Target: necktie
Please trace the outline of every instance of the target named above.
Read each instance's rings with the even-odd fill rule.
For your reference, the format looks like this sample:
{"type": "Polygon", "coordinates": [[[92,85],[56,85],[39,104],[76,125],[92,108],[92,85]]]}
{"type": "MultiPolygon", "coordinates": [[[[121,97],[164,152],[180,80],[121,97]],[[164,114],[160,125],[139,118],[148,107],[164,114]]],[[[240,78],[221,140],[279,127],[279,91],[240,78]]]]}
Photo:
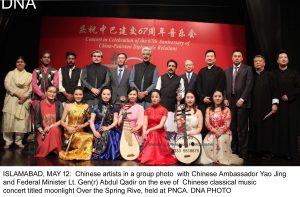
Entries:
{"type": "Polygon", "coordinates": [[[235,94],[235,81],[238,69],[238,67],[236,66],[233,67],[232,83],[232,94],[235,94]]]}
{"type": "Polygon", "coordinates": [[[118,78],[118,80],[119,84],[122,78],[122,73],[123,69],[119,69],[118,78]]]}
{"type": "Polygon", "coordinates": [[[188,73],[188,83],[190,83],[191,75],[191,73],[188,73]]]}

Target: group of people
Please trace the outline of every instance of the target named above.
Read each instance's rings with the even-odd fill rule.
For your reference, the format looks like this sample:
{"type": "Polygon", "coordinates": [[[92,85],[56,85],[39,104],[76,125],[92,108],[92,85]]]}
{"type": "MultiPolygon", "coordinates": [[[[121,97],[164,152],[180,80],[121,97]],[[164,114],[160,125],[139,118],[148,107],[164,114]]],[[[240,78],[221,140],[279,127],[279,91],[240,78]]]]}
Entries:
{"type": "Polygon", "coordinates": [[[146,46],[142,51],[142,62],[133,66],[130,72],[126,67],[127,56],[124,52],[117,55],[117,67],[111,71],[101,63],[103,56],[102,51],[96,50],[91,53],[92,64],[88,65],[81,69],[76,66],[76,54],[72,52],[66,52],[66,66],[61,67],[58,71],[51,66],[51,53],[43,52],[41,56],[41,66],[35,69],[32,74],[25,71],[25,60],[21,56],[17,58],[16,69],[8,73],[5,80],[6,95],[3,110],[3,137],[6,150],[14,142],[20,148],[24,147],[22,141],[25,133],[30,131],[32,120],[35,133],[35,157],[45,157],[51,152],[55,152],[61,160],[112,160],[121,159],[120,150],[120,142],[125,114],[129,122],[131,131],[136,137],[141,149],[138,159],[142,164],[157,165],[171,165],[177,163],[173,150],[176,144],[177,139],[183,135],[181,128],[184,123],[184,131],[189,136],[193,136],[199,140],[201,148],[201,154],[195,163],[202,164],[217,163],[227,165],[242,165],[249,152],[255,154],[259,154],[264,158],[270,159],[274,155],[290,158],[294,156],[296,152],[297,121],[296,116],[296,99],[300,90],[300,79],[297,72],[288,68],[288,54],[284,51],[279,52],[277,61],[279,65],[278,69],[271,72],[265,70],[265,58],[261,55],[254,56],[254,70],[249,66],[242,63],[243,59],[242,51],[234,50],[232,54],[233,65],[224,71],[216,65],[216,54],[214,50],[208,50],[205,54],[206,66],[200,70],[198,74],[193,73],[194,63],[189,59],[185,61],[185,67],[186,73],[181,76],[176,75],[177,62],[171,59],[167,63],[168,72],[158,77],[158,71],[156,66],[150,62],[152,50],[146,46]],[[183,118],[177,115],[179,104],[184,104],[186,111],[191,111],[190,115],[183,118]]]}

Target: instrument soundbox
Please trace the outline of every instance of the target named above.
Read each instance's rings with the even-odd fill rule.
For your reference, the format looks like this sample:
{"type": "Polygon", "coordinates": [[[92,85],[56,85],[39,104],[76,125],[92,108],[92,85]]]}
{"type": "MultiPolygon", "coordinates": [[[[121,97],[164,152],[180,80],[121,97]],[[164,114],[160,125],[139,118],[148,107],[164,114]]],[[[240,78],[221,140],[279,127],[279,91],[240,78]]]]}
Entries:
{"type": "Polygon", "coordinates": [[[136,160],[140,153],[140,147],[137,139],[136,138],[135,134],[131,132],[132,130],[132,128],[130,126],[129,121],[127,117],[127,109],[131,106],[125,104],[126,97],[120,97],[120,99],[121,107],[125,109],[125,113],[122,114],[123,120],[123,124],[122,133],[120,141],[120,153],[123,159],[128,160],[136,160]]]}
{"type": "Polygon", "coordinates": [[[120,153],[123,159],[124,158],[126,160],[134,160],[139,156],[140,152],[140,147],[135,135],[135,134],[131,132],[131,128],[129,122],[127,118],[126,118],[124,119],[123,120],[123,126],[121,138],[120,143],[120,153]]]}
{"type": "Polygon", "coordinates": [[[178,105],[177,110],[177,116],[181,116],[184,119],[183,124],[183,136],[179,138],[176,142],[174,150],[176,158],[181,162],[186,164],[190,164],[198,159],[201,153],[201,145],[198,139],[192,136],[188,136],[186,130],[186,117],[187,115],[191,115],[190,110],[186,111],[185,105],[178,105]]]}

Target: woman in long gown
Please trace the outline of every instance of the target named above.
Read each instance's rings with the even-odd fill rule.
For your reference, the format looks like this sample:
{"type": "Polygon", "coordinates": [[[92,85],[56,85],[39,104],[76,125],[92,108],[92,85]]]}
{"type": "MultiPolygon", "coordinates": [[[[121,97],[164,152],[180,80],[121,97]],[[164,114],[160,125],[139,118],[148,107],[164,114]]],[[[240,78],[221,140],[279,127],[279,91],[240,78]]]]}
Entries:
{"type": "Polygon", "coordinates": [[[59,152],[59,158],[65,160],[90,160],[92,154],[93,142],[93,135],[89,133],[83,131],[83,127],[84,128],[89,125],[88,121],[85,122],[89,105],[82,103],[83,97],[83,88],[77,87],[74,92],[74,98],[75,102],[73,103],[66,104],[64,110],[61,121],[62,126],[65,128],[64,136],[68,143],[68,146],[73,150],[67,151],[69,152],[63,151],[59,152]],[[68,122],[66,123],[67,118],[68,122]]]}
{"type": "Polygon", "coordinates": [[[3,108],[3,117],[2,124],[3,138],[5,142],[5,149],[9,148],[11,144],[15,141],[15,143],[19,148],[23,148],[24,146],[22,143],[23,138],[25,133],[30,132],[31,128],[30,112],[31,96],[32,89],[31,82],[32,74],[27,72],[24,68],[25,68],[25,62],[23,56],[18,56],[16,63],[16,68],[8,73],[5,78],[4,85],[5,85],[6,93],[3,108]],[[13,135],[15,132],[15,139],[13,139],[13,135]]]}
{"type": "Polygon", "coordinates": [[[37,140],[38,146],[34,157],[46,157],[49,153],[53,151],[57,154],[62,150],[62,145],[61,130],[60,126],[61,122],[61,117],[63,110],[62,104],[58,101],[56,101],[57,89],[55,86],[49,86],[46,91],[46,99],[42,100],[35,108],[35,121],[34,119],[35,127],[38,131],[37,140]]]}
{"type": "Polygon", "coordinates": [[[207,108],[206,112],[205,121],[206,126],[209,131],[204,140],[204,150],[207,156],[216,163],[227,165],[243,165],[243,159],[232,153],[231,147],[232,135],[230,129],[231,118],[231,114],[230,109],[224,106],[223,100],[223,94],[219,91],[215,91],[213,95],[213,102],[211,107],[207,108]]]}
{"type": "Polygon", "coordinates": [[[157,165],[171,165],[176,163],[176,159],[172,156],[171,151],[169,144],[167,140],[167,135],[164,126],[168,113],[167,109],[160,105],[159,101],[161,96],[159,90],[153,90],[151,94],[151,98],[152,104],[150,107],[145,110],[144,122],[143,127],[143,133],[145,137],[146,135],[146,140],[144,144],[143,149],[138,158],[138,159],[142,164],[157,165]]]}
{"type": "Polygon", "coordinates": [[[126,110],[128,120],[133,133],[134,133],[138,141],[140,146],[143,144],[144,139],[142,135],[142,129],[144,118],[144,109],[141,105],[137,104],[138,90],[135,88],[130,88],[127,92],[129,105],[124,105],[124,106],[121,110],[119,115],[118,124],[120,126],[122,126],[123,122],[123,114],[126,110]]]}
{"type": "MultiPolygon", "coordinates": [[[[205,146],[202,141],[202,137],[201,133],[203,125],[203,116],[201,111],[197,108],[196,103],[196,99],[194,93],[191,91],[187,91],[185,96],[186,110],[191,112],[190,115],[186,116],[185,124],[185,128],[188,136],[192,136],[196,138],[200,142],[201,146],[201,153],[199,158],[194,162],[197,164],[208,164],[213,162],[212,160],[207,157],[203,147],[205,146]]],[[[184,125],[184,121],[181,117],[177,117],[177,127],[180,128],[184,125]]],[[[178,139],[183,135],[182,133],[178,133],[177,138],[178,139]]]]}
{"type": "Polygon", "coordinates": [[[121,132],[116,128],[118,120],[118,111],[115,106],[111,104],[112,96],[112,91],[111,87],[106,86],[101,89],[100,95],[101,97],[99,104],[94,106],[92,110],[90,122],[90,129],[94,136],[94,142],[93,149],[92,160],[116,160],[121,158],[119,149],[120,145],[121,132]]]}

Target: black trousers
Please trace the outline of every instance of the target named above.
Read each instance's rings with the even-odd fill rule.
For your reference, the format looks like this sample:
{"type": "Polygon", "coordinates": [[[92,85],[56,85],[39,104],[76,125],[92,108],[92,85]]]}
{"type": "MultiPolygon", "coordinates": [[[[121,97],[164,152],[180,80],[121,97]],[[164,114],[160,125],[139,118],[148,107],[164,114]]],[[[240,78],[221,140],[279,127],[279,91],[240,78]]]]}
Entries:
{"type": "Polygon", "coordinates": [[[233,153],[236,153],[243,157],[247,155],[248,150],[249,120],[249,110],[246,106],[245,102],[242,107],[238,107],[237,108],[236,103],[239,98],[236,98],[233,94],[232,97],[227,99],[229,99],[229,107],[231,111],[231,123],[230,128],[232,132],[232,141],[231,145],[233,153]]]}

